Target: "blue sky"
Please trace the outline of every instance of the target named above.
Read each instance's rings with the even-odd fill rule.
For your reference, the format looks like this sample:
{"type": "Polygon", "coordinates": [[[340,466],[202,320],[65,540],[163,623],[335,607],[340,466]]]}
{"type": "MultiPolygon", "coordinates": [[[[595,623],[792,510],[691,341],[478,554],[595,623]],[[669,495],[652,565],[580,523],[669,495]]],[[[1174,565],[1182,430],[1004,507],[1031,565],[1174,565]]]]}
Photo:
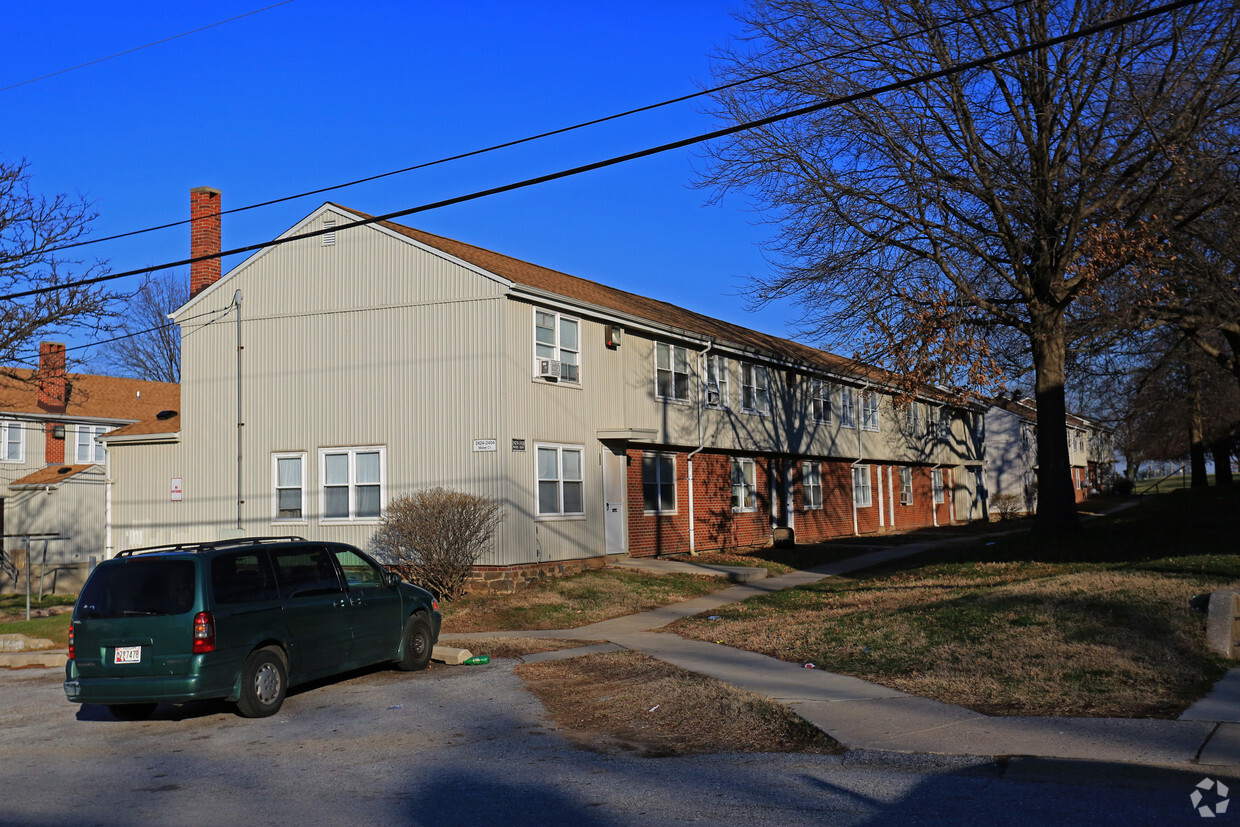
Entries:
{"type": "MultiPolygon", "coordinates": [[[[251,16],[80,69],[0,91],[0,157],[28,159],[37,191],[81,193],[100,211],[94,234],[102,236],[188,218],[188,189],[203,185],[221,188],[226,209],[393,170],[685,94],[710,83],[708,54],[740,31],[727,0],[593,2],[357,3],[294,0],[251,16]]],[[[775,334],[787,335],[796,310],[786,305],[749,313],[740,292],[747,277],[768,269],[759,244],[770,234],[740,197],[707,206],[707,192],[690,188],[699,151],[681,150],[557,182],[414,216],[405,223],[775,334]]],[[[716,129],[698,101],[512,149],[323,195],[224,217],[224,246],[237,247],[273,238],[327,199],[376,215],[502,184],[716,129]]],[[[273,0],[102,3],[70,2],[5,4],[6,48],[0,54],[1,88],[262,8],[273,0]]],[[[120,271],[188,257],[187,226],[85,248],[120,271]]]]}

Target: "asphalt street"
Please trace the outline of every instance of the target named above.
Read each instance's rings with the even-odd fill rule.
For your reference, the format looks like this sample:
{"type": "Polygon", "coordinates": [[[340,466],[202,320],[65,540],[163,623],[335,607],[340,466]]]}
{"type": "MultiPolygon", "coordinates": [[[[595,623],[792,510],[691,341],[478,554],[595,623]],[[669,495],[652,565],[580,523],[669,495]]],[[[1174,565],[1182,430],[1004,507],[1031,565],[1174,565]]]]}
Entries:
{"type": "MultiPolygon", "coordinates": [[[[588,753],[561,736],[513,671],[513,661],[498,661],[484,667],[435,667],[417,675],[377,669],[296,691],[272,719],[243,720],[222,702],[160,707],[153,719],[133,724],[114,720],[104,707],[73,705],[64,700],[59,669],[0,670],[0,825],[120,825],[250,823],[311,825],[360,823],[425,825],[530,824],[551,825],[724,824],[1154,824],[1203,823],[1189,796],[1206,777],[1240,790],[1240,779],[1200,771],[1101,763],[937,757],[856,751],[840,756],[732,754],[654,759],[588,753]]],[[[1215,809],[1222,800],[1215,785],[1199,804],[1215,809]]],[[[1220,812],[1209,823],[1240,819],[1238,813],[1220,812]]]]}

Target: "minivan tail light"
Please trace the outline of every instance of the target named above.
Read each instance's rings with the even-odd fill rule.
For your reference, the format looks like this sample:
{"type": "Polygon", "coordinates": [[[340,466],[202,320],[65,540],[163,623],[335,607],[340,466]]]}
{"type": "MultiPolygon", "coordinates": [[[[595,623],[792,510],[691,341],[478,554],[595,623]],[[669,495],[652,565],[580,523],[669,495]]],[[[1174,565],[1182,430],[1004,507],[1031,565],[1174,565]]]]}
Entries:
{"type": "Polygon", "coordinates": [[[200,612],[194,617],[193,628],[193,641],[192,650],[194,654],[210,653],[215,651],[215,632],[213,616],[208,612],[200,612]]]}
{"type": "Polygon", "coordinates": [[[74,627],[72,621],[69,626],[68,635],[68,660],[75,660],[74,631],[74,627]]]}

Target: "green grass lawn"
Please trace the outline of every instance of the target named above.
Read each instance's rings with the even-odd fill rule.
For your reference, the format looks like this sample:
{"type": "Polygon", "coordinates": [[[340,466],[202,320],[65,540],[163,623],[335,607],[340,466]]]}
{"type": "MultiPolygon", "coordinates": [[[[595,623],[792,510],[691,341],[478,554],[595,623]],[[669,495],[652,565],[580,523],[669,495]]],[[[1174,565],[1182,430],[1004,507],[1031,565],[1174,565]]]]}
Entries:
{"type": "Polygon", "coordinates": [[[60,648],[67,647],[68,630],[70,622],[70,615],[66,613],[42,618],[33,618],[29,621],[21,620],[0,623],[0,634],[21,634],[34,638],[44,638],[52,640],[60,648]]]}

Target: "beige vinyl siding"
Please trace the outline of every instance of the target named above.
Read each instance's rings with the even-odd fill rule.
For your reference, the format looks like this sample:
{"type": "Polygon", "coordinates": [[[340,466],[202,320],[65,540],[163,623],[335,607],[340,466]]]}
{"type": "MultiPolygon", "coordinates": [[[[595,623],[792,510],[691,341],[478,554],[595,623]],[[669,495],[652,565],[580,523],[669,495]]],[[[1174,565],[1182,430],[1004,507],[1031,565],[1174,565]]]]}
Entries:
{"type": "MultiPolygon", "coordinates": [[[[98,466],[78,474],[55,487],[9,489],[5,501],[5,533],[10,535],[33,534],[59,534],[62,539],[50,541],[47,561],[60,563],[87,562],[93,557],[97,560],[104,558],[104,536],[105,478],[103,466],[98,466]]],[[[42,539],[32,541],[32,558],[37,563],[42,559],[43,543],[42,539]]],[[[11,536],[6,541],[6,548],[17,548],[24,542],[11,536]]]]}

